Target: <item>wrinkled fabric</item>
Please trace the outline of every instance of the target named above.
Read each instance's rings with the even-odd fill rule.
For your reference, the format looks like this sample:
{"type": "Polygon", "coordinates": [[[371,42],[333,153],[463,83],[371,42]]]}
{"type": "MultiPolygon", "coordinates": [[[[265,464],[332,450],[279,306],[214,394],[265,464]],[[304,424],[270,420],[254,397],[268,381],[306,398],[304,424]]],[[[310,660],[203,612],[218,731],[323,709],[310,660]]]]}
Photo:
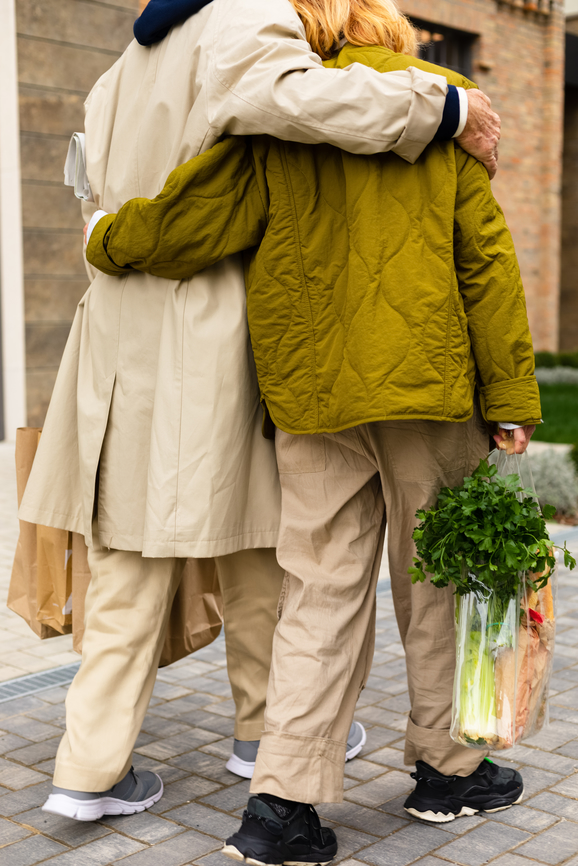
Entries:
{"type": "MultiPolygon", "coordinates": [[[[539,423],[541,411],[523,289],[513,243],[483,166],[452,142],[433,142],[413,167],[392,153],[360,157],[326,145],[310,147],[260,137],[249,141],[230,139],[172,173],[163,192],[153,201],[138,199],[97,223],[86,253],[93,264],[112,274],[134,269],[180,279],[230,254],[261,243],[247,270],[247,309],[261,395],[276,426],[291,433],[333,432],[375,420],[410,419],[465,421],[472,415],[474,387],[478,382],[484,415],[490,422],[510,417],[519,423],[539,423]]],[[[384,72],[418,62],[427,71],[438,68],[382,48],[344,47],[334,65],[367,63],[384,72]]],[[[449,81],[469,85],[460,75],[447,72],[449,81]]]]}
{"type": "MultiPolygon", "coordinates": [[[[249,548],[276,545],[280,500],[274,448],[262,438],[258,387],[247,327],[244,277],[240,257],[230,258],[184,282],[135,273],[120,279],[99,274],[80,303],[61,364],[39,448],[21,508],[22,520],[77,531],[92,545],[92,523],[98,479],[99,540],[103,547],[141,551],[145,557],[218,556],[249,548]]],[[[97,83],[86,100],[86,144],[87,172],[97,207],[112,213],[133,196],[156,197],[172,169],[211,147],[225,132],[247,134],[262,132],[309,142],[328,141],[363,153],[395,147],[405,158],[415,159],[438,128],[448,85],[444,78],[415,69],[383,76],[361,65],[349,70],[326,70],[307,45],[303,25],[288,0],[214,0],[155,45],[144,48],[134,41],[97,83]]]]}

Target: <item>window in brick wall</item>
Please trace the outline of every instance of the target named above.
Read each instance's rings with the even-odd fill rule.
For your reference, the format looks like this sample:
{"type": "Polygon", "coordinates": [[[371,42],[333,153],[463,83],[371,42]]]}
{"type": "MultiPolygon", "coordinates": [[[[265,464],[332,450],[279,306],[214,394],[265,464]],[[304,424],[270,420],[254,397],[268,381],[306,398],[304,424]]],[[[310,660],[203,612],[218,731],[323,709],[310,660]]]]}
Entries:
{"type": "Polygon", "coordinates": [[[474,34],[469,33],[412,17],[412,22],[417,29],[420,42],[419,57],[430,62],[452,69],[471,79],[472,73],[472,47],[476,38],[474,34]]]}

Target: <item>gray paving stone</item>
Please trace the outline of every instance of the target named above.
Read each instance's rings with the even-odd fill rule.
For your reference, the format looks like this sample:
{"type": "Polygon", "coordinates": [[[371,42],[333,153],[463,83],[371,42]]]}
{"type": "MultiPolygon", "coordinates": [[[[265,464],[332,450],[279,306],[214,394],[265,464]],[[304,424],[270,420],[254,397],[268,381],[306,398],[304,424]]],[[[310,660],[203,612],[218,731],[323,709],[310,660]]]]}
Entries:
{"type": "Polygon", "coordinates": [[[524,797],[528,798],[534,794],[546,788],[548,788],[563,780],[561,775],[548,772],[539,768],[528,766],[524,766],[521,772],[523,777],[524,785],[524,797]]]}
{"type": "Polygon", "coordinates": [[[516,852],[531,859],[536,859],[553,866],[575,855],[578,850],[578,824],[562,820],[560,822],[520,847],[516,852]]]}
{"type": "Polygon", "coordinates": [[[190,862],[195,858],[221,847],[221,843],[212,837],[201,834],[191,830],[183,833],[171,839],[127,857],[122,860],[123,866],[181,866],[190,862]]]}
{"type": "Polygon", "coordinates": [[[14,843],[5,848],[0,848],[0,866],[30,866],[67,850],[64,846],[50,839],[40,835],[34,835],[14,843]]]}
{"type": "Polygon", "coordinates": [[[184,733],[190,729],[190,725],[186,723],[177,721],[161,716],[147,714],[143,720],[142,731],[152,735],[157,738],[165,738],[184,733]]]}
{"type": "Polygon", "coordinates": [[[170,764],[183,769],[190,773],[194,773],[216,781],[224,785],[231,785],[239,782],[239,777],[226,769],[224,760],[197,750],[170,759],[170,764]]]}
{"type": "Polygon", "coordinates": [[[165,760],[216,740],[220,735],[197,728],[189,728],[191,729],[177,735],[153,741],[139,748],[138,752],[147,756],[161,760],[165,760]]]}
{"type": "Polygon", "coordinates": [[[30,831],[18,825],[18,824],[0,817],[0,848],[22,839],[30,835],[30,831]]]}
{"type": "Polygon", "coordinates": [[[411,707],[409,697],[407,691],[394,697],[383,700],[377,705],[393,713],[408,713],[411,707]]]}
{"type": "Polygon", "coordinates": [[[202,802],[206,804],[228,812],[232,812],[245,806],[249,797],[249,779],[235,785],[203,798],[202,802]]]}
{"type": "Polygon", "coordinates": [[[20,790],[29,786],[37,784],[46,779],[43,775],[27,767],[23,767],[13,763],[10,767],[4,767],[0,769],[0,785],[11,790],[20,790]]]}
{"type": "Polygon", "coordinates": [[[38,807],[30,811],[18,814],[17,820],[24,825],[33,827],[43,834],[71,847],[76,847],[107,835],[111,831],[95,822],[81,822],[44,812],[38,807]]]}
{"type": "MultiPolygon", "coordinates": [[[[167,701],[179,698],[189,693],[189,689],[183,685],[177,685],[165,682],[158,678],[157,679],[153,691],[153,696],[167,701]]],[[[196,688],[200,688],[198,685],[196,688]]]]}
{"type": "Polygon", "coordinates": [[[4,720],[30,711],[34,709],[40,709],[46,707],[46,703],[31,694],[20,698],[16,698],[13,700],[0,703],[0,719],[2,722],[1,726],[3,730],[10,730],[4,726],[4,720]]]}
{"type": "MultiPolygon", "coordinates": [[[[344,826],[348,826],[376,836],[384,837],[398,830],[407,825],[409,821],[396,817],[347,801],[340,804],[321,804],[317,809],[318,813],[322,818],[330,820],[344,826]]],[[[406,820],[411,818],[406,812],[406,820]]]]}
{"type": "Polygon", "coordinates": [[[218,784],[206,779],[194,776],[190,776],[165,786],[163,796],[160,801],[153,806],[150,811],[157,813],[163,813],[173,808],[187,803],[213,791],[219,787],[218,784]]]}
{"type": "Polygon", "coordinates": [[[536,833],[541,831],[552,825],[557,820],[555,816],[546,814],[546,811],[552,810],[536,811],[543,808],[536,802],[540,797],[551,796],[548,794],[541,794],[524,804],[517,805],[509,809],[494,813],[480,813],[487,819],[500,823],[507,824],[532,833],[536,833]]]}
{"type": "Polygon", "coordinates": [[[30,718],[43,722],[49,723],[59,728],[64,726],[65,722],[65,706],[62,704],[49,705],[45,705],[41,708],[33,710],[28,714],[30,718]]]}
{"type": "Polygon", "coordinates": [[[7,817],[11,817],[20,813],[31,809],[43,804],[51,791],[52,785],[51,780],[38,784],[17,792],[11,792],[0,797],[0,815],[7,817]]]}
{"type": "Polygon", "coordinates": [[[196,803],[192,803],[164,813],[164,817],[171,820],[223,840],[239,829],[239,820],[227,814],[196,803]]]}
{"type": "Polygon", "coordinates": [[[555,792],[578,800],[578,773],[562,781],[553,788],[555,792]]]}
{"type": "Polygon", "coordinates": [[[5,734],[0,737],[0,755],[4,755],[7,753],[16,749],[31,745],[31,741],[25,739],[15,734],[5,734]]]}
{"type": "MultiPolygon", "coordinates": [[[[482,825],[486,822],[488,816],[484,813],[479,813],[473,816],[465,816],[460,818],[443,824],[443,829],[454,836],[461,836],[482,825]]],[[[418,821],[418,819],[414,819],[413,820],[418,821]]]]}
{"type": "Polygon", "coordinates": [[[43,702],[47,702],[53,704],[61,704],[65,701],[68,690],[68,685],[66,686],[61,686],[48,689],[42,691],[41,695],[39,695],[43,702]]]}
{"type": "Polygon", "coordinates": [[[536,861],[512,853],[508,853],[492,861],[492,866],[536,866],[536,861]]]}
{"type": "Polygon", "coordinates": [[[532,747],[537,747],[548,751],[552,751],[572,740],[578,738],[578,726],[570,723],[559,720],[554,720],[540,732],[532,738],[525,740],[524,745],[532,747]]]}
{"type": "MultiPolygon", "coordinates": [[[[552,704],[559,706],[570,707],[574,709],[578,709],[578,688],[574,688],[555,696],[552,700],[552,704]]],[[[556,655],[566,655],[567,651],[564,647],[556,647],[556,655]]]]}
{"type": "Polygon", "coordinates": [[[576,761],[551,752],[543,751],[539,749],[526,747],[526,745],[520,745],[511,750],[510,754],[512,759],[517,762],[540,768],[563,775],[574,772],[576,765],[576,761]]]}
{"type": "Polygon", "coordinates": [[[143,844],[133,839],[114,833],[83,846],[62,854],[47,861],[50,866],[108,866],[112,863],[145,848],[143,844]]]}
{"type": "Polygon", "coordinates": [[[363,707],[355,713],[357,719],[364,723],[367,722],[373,724],[380,725],[398,730],[403,734],[407,725],[407,716],[402,714],[391,712],[378,706],[370,706],[368,707],[363,707]]]}
{"type": "Polygon", "coordinates": [[[356,759],[346,762],[345,767],[345,775],[355,779],[365,781],[373,779],[377,776],[384,773],[384,767],[380,765],[358,757],[356,759]]]}
{"type": "Polygon", "coordinates": [[[556,753],[566,756],[571,758],[578,759],[578,740],[572,741],[557,749],[556,753]]]}
{"type": "Polygon", "coordinates": [[[235,705],[233,699],[222,701],[211,704],[210,711],[214,714],[227,717],[234,719],[235,713],[235,705]]]}
{"type": "Polygon", "coordinates": [[[567,818],[571,820],[578,821],[578,804],[575,800],[549,792],[544,792],[531,799],[528,804],[534,810],[541,810],[544,812],[551,813],[552,821],[556,820],[555,816],[567,818]]]}
{"type": "Polygon", "coordinates": [[[216,703],[213,703],[217,700],[214,695],[199,693],[195,693],[157,705],[154,709],[153,715],[163,716],[169,718],[176,718],[181,714],[192,710],[199,709],[211,704],[211,711],[215,712],[216,703]]]}
{"type": "Polygon", "coordinates": [[[361,752],[362,756],[369,755],[369,760],[373,760],[372,755],[374,751],[396,741],[399,741],[402,736],[400,732],[391,730],[387,728],[376,726],[371,727],[366,726],[367,739],[366,743],[361,752]]]}
{"type": "Polygon", "coordinates": [[[445,831],[433,826],[415,823],[405,827],[364,850],[360,859],[378,866],[404,866],[442,846],[452,837],[445,831]]]}
{"type": "Polygon", "coordinates": [[[222,716],[218,716],[204,710],[194,710],[188,713],[185,713],[179,716],[179,721],[211,731],[225,737],[232,737],[234,730],[234,720],[230,718],[222,716]]]}
{"type": "Polygon", "coordinates": [[[234,740],[232,736],[227,738],[216,741],[205,746],[202,746],[200,750],[206,753],[211,754],[222,759],[227,760],[233,752],[234,740]]]}
{"type": "Polygon", "coordinates": [[[403,753],[396,749],[386,747],[372,753],[371,756],[371,761],[386,766],[401,770],[412,771],[415,767],[407,767],[404,763],[404,758],[403,753]]]}
{"type": "Polygon", "coordinates": [[[151,813],[149,810],[132,815],[116,816],[106,816],[101,819],[100,823],[116,833],[120,833],[149,844],[155,844],[183,832],[183,827],[170,821],[151,813]]]}
{"type": "Polygon", "coordinates": [[[337,860],[339,861],[347,859],[357,852],[379,841],[378,837],[370,835],[355,829],[336,825],[335,830],[338,842],[338,853],[337,860]]]}
{"type": "Polygon", "coordinates": [[[392,771],[382,775],[376,780],[359,785],[345,794],[346,799],[368,806],[378,806],[395,797],[402,792],[408,792],[413,788],[415,784],[408,774],[397,771],[392,771]]]}
{"type": "Polygon", "coordinates": [[[8,732],[16,733],[16,734],[34,742],[39,742],[56,736],[61,733],[59,729],[27,716],[18,716],[2,720],[2,728],[8,732]]]}
{"type": "Polygon", "coordinates": [[[438,856],[466,866],[480,866],[529,839],[529,834],[515,828],[491,822],[486,822],[481,826],[477,827],[465,836],[461,836],[442,848],[437,852],[438,856]]]}
{"type": "Polygon", "coordinates": [[[58,737],[38,743],[30,744],[22,748],[17,749],[8,753],[7,757],[11,760],[17,761],[28,766],[34,765],[42,761],[55,757],[61,738],[60,734],[58,737]]]}

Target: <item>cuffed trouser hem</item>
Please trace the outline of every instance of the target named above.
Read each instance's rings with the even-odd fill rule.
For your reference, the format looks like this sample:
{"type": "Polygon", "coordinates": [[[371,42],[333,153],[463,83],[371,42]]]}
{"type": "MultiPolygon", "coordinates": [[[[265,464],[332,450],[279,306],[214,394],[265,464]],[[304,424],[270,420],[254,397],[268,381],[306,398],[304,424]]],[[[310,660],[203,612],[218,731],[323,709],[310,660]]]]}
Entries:
{"type": "Polygon", "coordinates": [[[343,770],[345,762],[346,743],[340,743],[330,739],[265,732],[262,736],[250,790],[252,794],[264,792],[287,799],[299,802],[315,804],[322,803],[341,803],[343,799],[343,770]]]}
{"type": "MultiPolygon", "coordinates": [[[[115,768],[112,772],[108,769],[98,771],[94,769],[76,765],[69,757],[60,759],[54,774],[53,784],[58,787],[74,791],[101,793],[108,790],[124,778],[132,766],[132,751],[122,769],[115,768]]],[[[71,750],[66,732],[60,744],[63,752],[71,750]]]]}
{"type": "Polygon", "coordinates": [[[417,760],[425,762],[443,775],[451,775],[466,776],[475,771],[485,756],[489,755],[489,751],[473,749],[461,745],[453,741],[448,730],[425,728],[417,727],[409,717],[408,720],[405,742],[404,763],[408,765],[414,765],[417,760]]]}

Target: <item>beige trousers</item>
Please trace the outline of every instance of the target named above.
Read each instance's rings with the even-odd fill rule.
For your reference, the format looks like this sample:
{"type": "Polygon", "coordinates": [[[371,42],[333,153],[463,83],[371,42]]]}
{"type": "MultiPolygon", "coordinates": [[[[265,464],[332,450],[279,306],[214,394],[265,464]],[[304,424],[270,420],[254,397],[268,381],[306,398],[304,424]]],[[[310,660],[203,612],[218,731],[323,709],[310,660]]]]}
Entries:
{"type": "MultiPolygon", "coordinates": [[[[141,553],[102,549],[97,542],[89,554],[89,564],[92,576],[85,602],[85,627],[81,668],[73,680],[66,699],[66,729],[57,754],[53,784],[60,787],[89,792],[106,791],[124,776],[131,765],[133,748],[149,704],[173,599],[180,580],[185,560],[174,558],[143,558],[141,553]]],[[[273,633],[277,622],[277,608],[283,573],[277,563],[274,549],[253,549],[215,558],[223,598],[227,663],[236,709],[235,737],[244,740],[256,740],[261,736],[273,633]]]]}
{"type": "Polygon", "coordinates": [[[274,637],[265,726],[250,790],[310,803],[342,801],[345,744],[356,701],[370,671],[373,647],[375,594],[386,518],[389,526],[388,552],[394,607],[406,656],[411,711],[406,734],[405,759],[409,765],[419,758],[445,774],[467,775],[477,767],[484,754],[455,744],[449,736],[455,655],[452,589],[438,590],[429,583],[412,585],[408,570],[416,550],[410,535],[417,523],[416,510],[434,505],[440,487],[458,485],[488,451],[488,436],[478,413],[467,423],[420,421],[370,423],[335,434],[291,435],[277,430],[276,447],[282,493],[282,516],[277,558],[287,573],[282,592],[282,614],[274,637]]]}

